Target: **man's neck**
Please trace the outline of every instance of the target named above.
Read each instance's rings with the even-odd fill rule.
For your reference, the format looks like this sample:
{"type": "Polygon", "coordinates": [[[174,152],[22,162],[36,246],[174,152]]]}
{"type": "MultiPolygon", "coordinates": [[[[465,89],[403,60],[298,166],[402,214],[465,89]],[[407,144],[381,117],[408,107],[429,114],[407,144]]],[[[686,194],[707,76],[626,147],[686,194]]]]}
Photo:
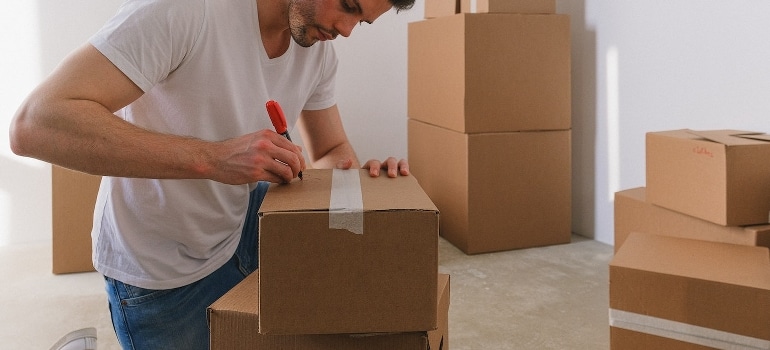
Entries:
{"type": "Polygon", "coordinates": [[[263,44],[268,55],[268,57],[273,58],[280,56],[287,51],[291,38],[288,16],[288,2],[285,0],[257,0],[259,27],[263,44]]]}

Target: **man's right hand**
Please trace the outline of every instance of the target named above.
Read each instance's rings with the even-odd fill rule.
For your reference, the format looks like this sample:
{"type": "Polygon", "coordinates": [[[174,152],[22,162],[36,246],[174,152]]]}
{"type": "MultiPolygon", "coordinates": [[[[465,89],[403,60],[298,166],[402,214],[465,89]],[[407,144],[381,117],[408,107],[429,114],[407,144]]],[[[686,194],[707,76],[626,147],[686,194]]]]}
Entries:
{"type": "Polygon", "coordinates": [[[266,181],[278,183],[287,183],[298,176],[299,172],[304,170],[306,166],[301,147],[291,142],[284,137],[269,129],[266,129],[239,137],[219,142],[212,164],[217,164],[212,170],[212,180],[230,184],[240,184],[261,181],[266,181]]]}

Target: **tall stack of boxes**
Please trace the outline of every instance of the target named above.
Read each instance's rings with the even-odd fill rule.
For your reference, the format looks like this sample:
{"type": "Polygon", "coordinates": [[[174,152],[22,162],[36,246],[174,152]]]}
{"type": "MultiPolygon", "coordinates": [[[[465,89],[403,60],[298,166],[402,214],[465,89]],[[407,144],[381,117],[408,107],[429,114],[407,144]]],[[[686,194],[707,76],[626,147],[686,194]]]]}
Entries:
{"type": "Polygon", "coordinates": [[[426,20],[409,23],[408,34],[408,149],[411,170],[441,212],[441,235],[466,253],[471,254],[565,243],[571,240],[571,114],[569,16],[554,14],[555,0],[488,0],[462,1],[460,14],[453,11],[457,7],[440,0],[426,2],[426,20]]]}
{"type": "Polygon", "coordinates": [[[438,236],[439,212],[414,177],[370,177],[366,170],[307,170],[303,180],[286,185],[272,184],[259,210],[259,270],[209,308],[212,349],[409,349],[422,350],[448,348],[447,322],[449,299],[449,276],[438,274],[438,236]]]}
{"type": "Polygon", "coordinates": [[[770,349],[770,223],[770,134],[730,130],[672,130],[648,133],[646,137],[646,186],[617,192],[615,196],[615,255],[610,264],[610,325],[612,349],[657,349],[668,348],[705,349],[715,348],[770,349]]]}

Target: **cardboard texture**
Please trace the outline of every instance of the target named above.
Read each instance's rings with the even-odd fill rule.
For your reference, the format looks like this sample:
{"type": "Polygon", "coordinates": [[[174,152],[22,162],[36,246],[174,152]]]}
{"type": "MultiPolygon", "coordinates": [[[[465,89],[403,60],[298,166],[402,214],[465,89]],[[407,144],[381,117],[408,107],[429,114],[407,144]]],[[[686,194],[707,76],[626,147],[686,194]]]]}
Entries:
{"type": "Polygon", "coordinates": [[[433,18],[444,16],[450,16],[460,12],[460,4],[459,0],[425,0],[424,18],[428,19],[433,18]]]}
{"type": "Polygon", "coordinates": [[[441,235],[464,252],[470,254],[567,243],[571,240],[571,130],[554,131],[466,134],[411,119],[408,122],[408,154],[411,172],[442,212],[440,230],[441,235]]]}
{"type": "Polygon", "coordinates": [[[698,349],[707,347],[726,348],[725,344],[738,348],[770,348],[770,312],[770,255],[767,248],[746,246],[647,234],[632,233],[610,262],[610,320],[612,349],[654,349],[677,348],[674,340],[700,346],[680,347],[698,349]]]}
{"type": "Polygon", "coordinates": [[[438,234],[439,212],[413,176],[371,178],[365,170],[348,170],[359,179],[363,208],[359,213],[363,219],[363,234],[357,234],[347,230],[330,228],[330,209],[330,199],[334,194],[332,170],[307,170],[303,181],[297,180],[287,185],[272,184],[259,211],[260,307],[260,334],[309,334],[419,331],[436,328],[436,278],[438,267],[438,234]]]}
{"type": "Polygon", "coordinates": [[[722,225],[730,226],[763,224],[768,223],[770,214],[770,135],[752,132],[729,130],[696,131],[684,129],[647,133],[646,146],[647,196],[651,203],[722,225]]]}
{"type": "Polygon", "coordinates": [[[614,245],[615,253],[619,250],[626,238],[631,232],[635,232],[718,242],[745,245],[770,247],[770,225],[736,226],[724,226],[654,205],[646,200],[646,188],[641,187],[615,192],[614,211],[614,245]]]}
{"type": "Polygon", "coordinates": [[[93,213],[101,177],[79,172],[53,165],[52,170],[52,273],[59,274],[94,271],[92,260],[91,232],[93,221],[93,213]]]}
{"type": "Polygon", "coordinates": [[[562,130],[571,128],[570,47],[569,16],[563,15],[480,14],[459,14],[409,23],[408,28],[408,117],[464,133],[505,132],[535,130],[562,130]]]}
{"type": "Polygon", "coordinates": [[[461,12],[466,13],[509,13],[532,14],[553,14],[556,10],[556,0],[461,0],[461,12]]]}
{"type": "Polygon", "coordinates": [[[376,350],[390,350],[394,349],[405,350],[449,350],[448,313],[450,298],[450,275],[441,274],[437,275],[437,315],[433,316],[439,320],[437,330],[400,333],[344,334],[298,335],[264,335],[259,332],[259,289],[259,272],[255,272],[214,303],[207,311],[210,328],[212,350],[242,350],[251,349],[271,350],[275,349],[288,350],[357,350],[361,349],[376,350]]]}

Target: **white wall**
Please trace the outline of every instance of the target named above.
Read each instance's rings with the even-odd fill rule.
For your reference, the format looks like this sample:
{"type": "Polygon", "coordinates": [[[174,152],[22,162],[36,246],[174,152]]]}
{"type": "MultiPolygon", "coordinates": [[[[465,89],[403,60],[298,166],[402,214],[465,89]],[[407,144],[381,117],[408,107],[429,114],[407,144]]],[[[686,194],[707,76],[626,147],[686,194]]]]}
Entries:
{"type": "Polygon", "coordinates": [[[419,0],[413,9],[399,12],[391,11],[384,14],[371,25],[364,24],[355,29],[350,37],[336,39],[334,43],[340,58],[337,86],[339,107],[350,139],[356,148],[361,163],[373,158],[382,159],[389,156],[400,158],[407,158],[406,136],[407,114],[407,23],[423,19],[423,0],[419,0]]]}
{"type": "Polygon", "coordinates": [[[699,129],[737,129],[770,132],[770,63],[770,28],[764,15],[770,12],[770,2],[758,0],[724,1],[704,1],[560,0],[558,10],[573,14],[573,158],[574,210],[573,230],[606,243],[613,243],[613,210],[612,195],[615,191],[645,185],[645,132],[682,128],[699,129]]]}
{"type": "Polygon", "coordinates": [[[4,0],[0,17],[0,47],[4,48],[0,60],[0,146],[0,246],[12,244],[51,240],[51,186],[50,165],[42,162],[13,155],[10,150],[7,130],[12,116],[26,95],[72,50],[86,41],[89,36],[101,27],[106,19],[115,12],[121,1],[115,0],[4,0]]]}
{"type": "MultiPolygon", "coordinates": [[[[573,153],[573,227],[575,232],[612,244],[612,194],[618,190],[644,185],[644,134],[648,131],[681,128],[703,129],[726,128],[770,131],[766,121],[770,109],[770,48],[770,29],[762,15],[770,12],[770,2],[755,0],[708,2],[697,1],[557,0],[557,12],[568,14],[572,17],[573,153]]],[[[357,28],[351,37],[335,41],[341,61],[338,82],[339,104],[348,133],[362,160],[390,155],[406,158],[406,23],[422,19],[424,0],[417,0],[416,8],[399,14],[387,13],[374,24],[357,28]]],[[[6,130],[12,114],[23,98],[66,54],[86,40],[115,11],[121,0],[10,0],[0,15],[0,44],[5,49],[0,58],[0,128],[6,130]]],[[[50,202],[50,167],[44,163],[13,156],[8,147],[7,132],[0,132],[0,245],[50,240],[51,225],[50,202]]]]}

